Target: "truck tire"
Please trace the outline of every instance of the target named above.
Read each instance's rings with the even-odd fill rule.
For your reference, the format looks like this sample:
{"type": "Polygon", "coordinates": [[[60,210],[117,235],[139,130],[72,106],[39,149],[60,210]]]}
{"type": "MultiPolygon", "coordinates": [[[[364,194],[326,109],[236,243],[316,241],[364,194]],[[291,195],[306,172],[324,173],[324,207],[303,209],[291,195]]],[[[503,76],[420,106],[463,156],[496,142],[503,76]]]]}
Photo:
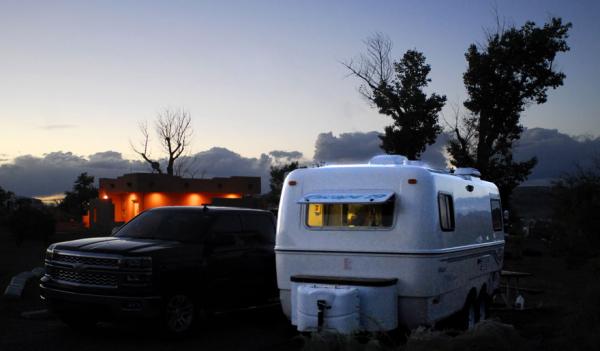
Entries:
{"type": "Polygon", "coordinates": [[[183,293],[175,293],[166,296],[164,300],[164,305],[162,317],[163,326],[167,334],[174,337],[180,337],[189,334],[193,329],[197,323],[198,317],[202,315],[201,310],[193,298],[189,294],[183,293]]]}

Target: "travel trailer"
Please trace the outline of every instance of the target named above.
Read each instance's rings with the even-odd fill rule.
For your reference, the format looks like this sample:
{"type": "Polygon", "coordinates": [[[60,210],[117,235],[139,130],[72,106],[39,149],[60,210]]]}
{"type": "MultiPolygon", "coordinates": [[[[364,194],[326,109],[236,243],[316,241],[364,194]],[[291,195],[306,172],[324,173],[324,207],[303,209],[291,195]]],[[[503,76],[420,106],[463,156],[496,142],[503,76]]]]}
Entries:
{"type": "Polygon", "coordinates": [[[388,331],[401,326],[412,328],[422,325],[431,325],[450,315],[460,316],[464,327],[472,326],[479,320],[486,318],[491,296],[498,287],[503,260],[504,242],[502,211],[498,189],[494,184],[480,179],[480,172],[471,168],[458,168],[453,173],[432,169],[420,162],[396,155],[381,155],[373,158],[368,164],[328,166],[295,170],[286,177],[281,197],[275,247],[278,284],[283,311],[299,331],[307,332],[325,330],[347,333],[358,331],[388,331]]]}

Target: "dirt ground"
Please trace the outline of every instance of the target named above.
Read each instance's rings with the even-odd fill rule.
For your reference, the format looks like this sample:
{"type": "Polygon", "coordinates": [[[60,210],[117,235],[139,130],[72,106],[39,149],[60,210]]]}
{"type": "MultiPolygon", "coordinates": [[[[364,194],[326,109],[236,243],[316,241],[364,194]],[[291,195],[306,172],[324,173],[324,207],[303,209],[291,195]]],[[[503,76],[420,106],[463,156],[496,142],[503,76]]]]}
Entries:
{"type": "Polygon", "coordinates": [[[519,286],[526,289],[542,290],[542,293],[533,295],[524,292],[526,309],[522,311],[508,310],[497,310],[493,312],[502,322],[512,324],[523,337],[532,342],[536,349],[545,350],[590,350],[600,348],[600,260],[594,259],[585,261],[568,259],[564,256],[552,254],[557,250],[543,241],[532,239],[524,240],[521,246],[522,257],[509,257],[505,261],[504,269],[532,273],[533,275],[520,281],[519,286]]]}
{"type": "MultiPolygon", "coordinates": [[[[153,350],[172,349],[175,345],[177,349],[240,350],[299,350],[306,341],[297,335],[277,306],[269,309],[236,312],[218,316],[206,327],[185,340],[177,341],[167,340],[159,336],[145,325],[122,325],[102,324],[92,333],[82,334],[70,329],[55,318],[45,314],[23,317],[23,313],[45,309],[43,303],[39,300],[37,282],[30,281],[21,300],[0,299],[0,350],[65,350],[74,349],[97,350],[127,350],[136,349],[153,350]]],[[[491,316],[502,325],[514,326],[520,345],[496,344],[493,349],[583,350],[597,349],[600,342],[600,264],[595,260],[568,265],[565,258],[552,256],[552,251],[542,240],[528,239],[519,244],[520,257],[509,250],[505,263],[505,269],[532,273],[531,277],[520,280],[518,287],[543,291],[537,294],[523,293],[525,300],[525,310],[519,311],[503,307],[499,298],[491,316]]],[[[41,242],[27,240],[18,248],[9,234],[0,228],[0,287],[3,291],[14,274],[42,265],[45,246],[41,242]]],[[[431,333],[427,338],[416,332],[406,345],[393,345],[393,349],[423,349],[414,345],[427,345],[426,349],[462,349],[466,346],[470,350],[487,349],[491,347],[477,347],[478,338],[469,339],[468,335],[438,338],[437,342],[431,342],[431,333]]],[[[57,233],[50,242],[70,240],[81,236],[75,233],[57,233]]],[[[324,349],[347,349],[349,348],[329,345],[324,349]]],[[[304,348],[313,350],[312,345],[308,343],[304,348]]],[[[363,349],[379,349],[366,345],[363,349]]]]}

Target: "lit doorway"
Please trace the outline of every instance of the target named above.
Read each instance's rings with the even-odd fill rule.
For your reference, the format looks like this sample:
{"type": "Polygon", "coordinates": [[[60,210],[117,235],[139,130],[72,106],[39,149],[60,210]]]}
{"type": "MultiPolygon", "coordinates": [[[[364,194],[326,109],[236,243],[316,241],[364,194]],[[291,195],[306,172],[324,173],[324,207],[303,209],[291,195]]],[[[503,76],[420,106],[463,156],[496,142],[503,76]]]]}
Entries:
{"type": "Polygon", "coordinates": [[[132,218],[138,215],[140,211],[140,205],[138,201],[136,200],[132,200],[133,204],[133,214],[132,218]]]}

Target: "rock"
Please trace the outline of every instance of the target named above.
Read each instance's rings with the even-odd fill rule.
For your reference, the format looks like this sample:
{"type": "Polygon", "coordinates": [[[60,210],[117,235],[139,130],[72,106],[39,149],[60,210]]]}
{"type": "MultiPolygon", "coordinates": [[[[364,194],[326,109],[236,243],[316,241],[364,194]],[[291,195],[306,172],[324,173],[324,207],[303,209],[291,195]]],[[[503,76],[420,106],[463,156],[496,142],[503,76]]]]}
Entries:
{"type": "Polygon", "coordinates": [[[43,267],[38,267],[30,271],[22,272],[13,277],[8,285],[5,289],[4,296],[8,298],[20,298],[28,280],[35,277],[39,278],[43,275],[45,271],[43,267]]]}

